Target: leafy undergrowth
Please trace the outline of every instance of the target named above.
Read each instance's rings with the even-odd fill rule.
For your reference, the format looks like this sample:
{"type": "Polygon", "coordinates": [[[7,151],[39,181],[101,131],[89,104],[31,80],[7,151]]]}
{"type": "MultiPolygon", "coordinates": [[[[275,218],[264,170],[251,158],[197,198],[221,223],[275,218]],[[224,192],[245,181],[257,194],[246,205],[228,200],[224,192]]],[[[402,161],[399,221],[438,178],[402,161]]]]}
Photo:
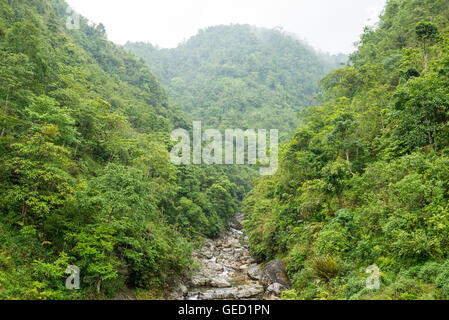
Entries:
{"type": "Polygon", "coordinates": [[[358,49],[351,57],[350,64],[332,72],[321,81],[322,89],[319,106],[308,108],[302,115],[302,122],[293,139],[282,148],[279,172],[275,176],[260,178],[255,188],[244,201],[246,216],[245,228],[249,236],[252,252],[261,262],[281,257],[286,263],[294,288],[284,293],[284,299],[449,299],[449,125],[449,50],[448,31],[449,3],[445,0],[431,1],[393,0],[388,2],[377,28],[367,28],[362,36],[358,49]],[[380,290],[368,289],[366,272],[371,265],[379,268],[380,290]]]}

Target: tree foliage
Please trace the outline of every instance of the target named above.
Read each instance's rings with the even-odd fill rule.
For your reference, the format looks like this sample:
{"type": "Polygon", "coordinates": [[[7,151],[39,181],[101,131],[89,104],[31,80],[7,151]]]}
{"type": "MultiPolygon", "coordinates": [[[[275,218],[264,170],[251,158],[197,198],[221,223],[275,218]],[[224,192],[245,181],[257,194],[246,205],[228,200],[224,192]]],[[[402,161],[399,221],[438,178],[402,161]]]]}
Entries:
{"type": "Polygon", "coordinates": [[[279,128],[281,137],[288,137],[298,125],[297,113],[312,104],[318,91],[317,83],[326,73],[346,60],[345,55],[333,56],[318,53],[306,44],[296,39],[294,35],[290,35],[276,29],[272,30],[258,28],[247,25],[232,25],[230,26],[218,26],[200,30],[198,34],[174,49],[160,49],[146,43],[127,43],[125,47],[144,59],[150,67],[161,79],[162,83],[168,87],[171,100],[183,110],[191,120],[202,120],[206,126],[213,128],[249,128],[260,129],[279,128]]]}
{"type": "Polygon", "coordinates": [[[176,167],[170,163],[170,133],[173,128],[187,128],[185,116],[168,102],[168,97],[156,78],[142,61],[107,40],[104,26],[92,24],[82,17],[79,30],[66,29],[67,5],[63,0],[34,0],[30,1],[0,1],[0,298],[54,299],[102,297],[113,294],[125,286],[157,290],[169,285],[173,279],[189,272],[192,265],[191,251],[196,241],[206,236],[218,236],[227,225],[250,183],[249,175],[237,175],[235,169],[215,167],[176,167]],[[73,263],[81,269],[81,292],[74,293],[64,288],[65,268],[73,263]]]}
{"type": "Polygon", "coordinates": [[[332,72],[321,81],[320,103],[303,111],[300,125],[294,137],[283,146],[279,173],[272,177],[260,179],[245,201],[246,222],[245,227],[249,235],[252,253],[262,261],[279,257],[285,259],[294,284],[294,296],[300,299],[432,299],[447,298],[447,274],[449,213],[448,156],[449,133],[448,126],[449,72],[448,29],[449,2],[443,1],[391,0],[387,4],[378,26],[374,28],[367,28],[361,38],[358,49],[352,56],[348,65],[332,72]],[[365,269],[376,264],[381,270],[381,289],[377,291],[367,289],[365,283],[367,276],[365,269]]]}

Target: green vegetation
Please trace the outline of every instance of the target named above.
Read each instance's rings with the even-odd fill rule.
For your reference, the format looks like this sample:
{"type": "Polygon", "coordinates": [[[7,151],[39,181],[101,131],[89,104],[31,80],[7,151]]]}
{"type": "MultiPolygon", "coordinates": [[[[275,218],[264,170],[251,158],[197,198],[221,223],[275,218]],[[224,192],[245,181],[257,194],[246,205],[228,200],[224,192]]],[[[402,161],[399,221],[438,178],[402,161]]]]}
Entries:
{"type": "Polygon", "coordinates": [[[140,296],[156,298],[177,278],[191,271],[193,264],[191,251],[205,237],[217,237],[229,224],[242,200],[246,217],[244,225],[250,241],[252,254],[262,263],[278,257],[284,260],[294,288],[283,293],[283,299],[449,299],[449,4],[447,0],[389,0],[377,28],[366,28],[358,47],[347,65],[341,65],[345,57],[320,54],[280,30],[265,30],[243,25],[221,26],[208,28],[175,49],[160,49],[144,43],[128,43],[123,49],[107,41],[104,26],[92,24],[82,17],[79,31],[66,29],[67,5],[63,0],[0,0],[0,299],[91,299],[113,297],[120,289],[133,288],[140,296]],[[258,178],[252,187],[253,171],[244,166],[173,166],[169,160],[170,132],[175,128],[191,129],[191,120],[202,120],[206,128],[281,128],[282,147],[279,171],[275,176],[258,178]],[[69,291],[64,288],[65,270],[70,264],[81,268],[81,291],[69,291]],[[376,264],[380,270],[380,290],[367,289],[368,267],[376,264]],[[167,93],[150,70],[159,77],[167,93]]]}
{"type": "Polygon", "coordinates": [[[66,4],[63,0],[1,1],[0,11],[0,299],[30,299],[99,298],[112,295],[125,286],[157,290],[169,285],[172,279],[186,273],[192,265],[191,249],[202,236],[215,237],[225,228],[249,186],[247,176],[233,173],[234,168],[206,167],[174,167],[169,161],[170,133],[173,128],[189,128],[181,112],[170,105],[165,92],[143,62],[106,40],[103,25],[92,25],[82,18],[80,31],[66,29],[66,4]],[[65,270],[71,263],[81,268],[81,290],[74,293],[64,288],[65,270]]]}
{"type": "Polygon", "coordinates": [[[155,73],[168,88],[171,101],[178,106],[193,120],[201,120],[208,127],[223,129],[228,128],[279,129],[281,139],[291,135],[298,126],[299,121],[296,116],[298,112],[311,105],[318,91],[318,81],[328,72],[347,59],[344,55],[330,56],[316,53],[312,48],[281,31],[261,29],[245,25],[211,27],[200,31],[199,34],[174,49],[159,49],[147,43],[128,43],[125,47],[144,59],[155,73]]]}
{"type": "Polygon", "coordinates": [[[293,139],[283,147],[279,173],[272,177],[259,179],[257,185],[245,201],[247,217],[245,225],[250,237],[252,252],[262,262],[279,256],[285,260],[295,289],[284,293],[284,299],[448,299],[449,231],[449,40],[449,3],[445,0],[389,0],[377,29],[367,28],[362,37],[358,49],[352,56],[348,65],[332,72],[321,80],[322,91],[319,104],[304,111],[301,118],[301,123],[293,139]],[[381,290],[368,290],[365,285],[367,267],[374,264],[381,270],[381,290]]]}

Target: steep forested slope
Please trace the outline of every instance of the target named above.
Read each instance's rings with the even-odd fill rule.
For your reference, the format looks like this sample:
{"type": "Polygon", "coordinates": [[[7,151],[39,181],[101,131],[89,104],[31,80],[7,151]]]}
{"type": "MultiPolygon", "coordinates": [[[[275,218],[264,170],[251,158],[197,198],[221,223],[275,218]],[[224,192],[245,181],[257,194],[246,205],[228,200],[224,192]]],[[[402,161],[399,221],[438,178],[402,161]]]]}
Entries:
{"type": "Polygon", "coordinates": [[[125,47],[144,59],[155,73],[169,89],[171,100],[185,112],[191,119],[203,121],[207,126],[217,128],[279,128],[282,137],[294,131],[298,124],[296,113],[310,105],[317,93],[317,83],[325,74],[345,60],[345,56],[329,56],[319,54],[305,44],[278,30],[266,30],[244,25],[233,25],[212,27],[202,30],[198,34],[174,49],[159,49],[144,43],[128,43],[125,47]]]}
{"type": "Polygon", "coordinates": [[[169,160],[170,133],[173,128],[189,128],[181,112],[171,107],[164,91],[144,63],[107,40],[103,25],[93,25],[81,18],[80,30],[67,30],[66,25],[67,4],[62,0],[0,0],[0,298],[26,298],[31,299],[95,297],[113,293],[125,285],[144,288],[160,288],[191,267],[191,242],[199,236],[216,236],[234,214],[238,200],[243,195],[244,182],[237,187],[221,167],[174,167],[169,160]],[[64,288],[65,270],[68,265],[77,265],[81,270],[81,290],[74,292],[64,288]]]}
{"type": "Polygon", "coordinates": [[[377,28],[367,28],[349,65],[332,72],[321,81],[322,92],[319,105],[305,110],[294,138],[283,148],[280,172],[276,176],[260,179],[256,187],[245,201],[247,217],[246,229],[249,234],[253,254],[263,261],[279,256],[286,261],[294,289],[283,294],[285,298],[298,299],[428,299],[449,298],[449,142],[449,22],[449,2],[445,0],[390,0],[377,28]],[[380,290],[371,290],[365,285],[367,267],[375,265],[380,269],[380,290]]]}

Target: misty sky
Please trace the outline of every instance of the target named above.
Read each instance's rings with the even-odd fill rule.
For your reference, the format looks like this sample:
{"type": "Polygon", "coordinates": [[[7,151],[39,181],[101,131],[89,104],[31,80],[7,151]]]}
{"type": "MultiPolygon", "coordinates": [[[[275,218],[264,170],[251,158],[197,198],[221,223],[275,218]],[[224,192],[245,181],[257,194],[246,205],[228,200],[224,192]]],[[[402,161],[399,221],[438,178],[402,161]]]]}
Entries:
{"type": "Polygon", "coordinates": [[[281,26],[285,31],[292,32],[316,48],[329,53],[349,53],[354,51],[353,43],[359,39],[365,25],[371,25],[375,23],[387,0],[66,0],[75,10],[95,23],[103,23],[106,27],[109,39],[119,44],[123,44],[127,41],[147,41],[162,47],[172,47],[196,34],[198,29],[221,24],[241,23],[270,28],[281,26]]]}

